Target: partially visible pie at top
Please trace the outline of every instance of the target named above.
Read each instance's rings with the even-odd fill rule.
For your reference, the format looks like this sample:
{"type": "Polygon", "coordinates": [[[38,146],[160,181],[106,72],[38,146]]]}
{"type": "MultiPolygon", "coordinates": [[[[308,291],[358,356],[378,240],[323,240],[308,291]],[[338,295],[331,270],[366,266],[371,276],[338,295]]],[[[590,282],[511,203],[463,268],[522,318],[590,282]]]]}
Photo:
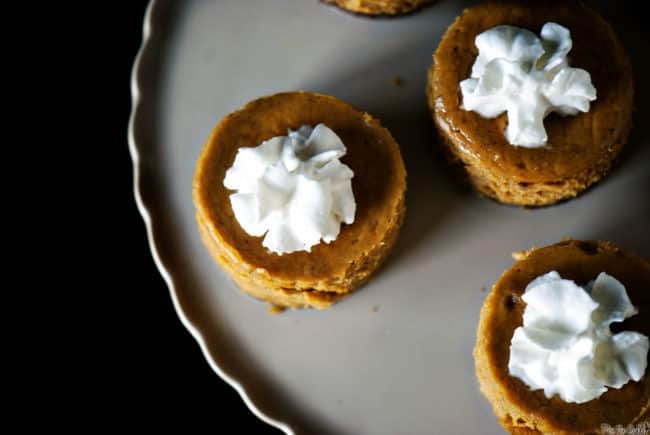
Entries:
{"type": "Polygon", "coordinates": [[[392,16],[400,15],[413,12],[432,2],[434,0],[321,0],[325,3],[333,4],[340,8],[353,13],[375,16],[379,15],[392,16]]]}

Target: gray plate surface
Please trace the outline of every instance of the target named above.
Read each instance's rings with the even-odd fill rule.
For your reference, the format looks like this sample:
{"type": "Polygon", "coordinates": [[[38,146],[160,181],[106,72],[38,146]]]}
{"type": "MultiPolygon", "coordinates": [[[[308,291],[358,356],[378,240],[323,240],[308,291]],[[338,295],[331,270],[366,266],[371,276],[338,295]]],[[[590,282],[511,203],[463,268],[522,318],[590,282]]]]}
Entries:
{"type": "Polygon", "coordinates": [[[399,19],[370,19],[349,15],[311,0],[157,0],[150,6],[145,25],[145,41],[133,74],[134,111],[130,131],[130,142],[136,173],[136,199],[147,224],[152,250],[184,324],[193,333],[215,371],[238,390],[257,416],[291,434],[503,434],[475,381],[472,352],[480,307],[492,283],[512,264],[511,252],[554,243],[565,237],[610,240],[650,258],[650,140],[647,48],[642,45],[640,21],[609,3],[604,12],[620,31],[635,65],[638,89],[636,127],[619,163],[606,179],[581,197],[556,206],[531,211],[499,205],[474,195],[459,184],[438,152],[437,138],[424,96],[426,72],[442,33],[468,2],[441,1],[422,11],[399,19]],[[255,98],[281,91],[301,89],[335,95],[381,119],[401,145],[408,172],[407,216],[401,236],[385,267],[366,287],[327,311],[289,311],[275,317],[267,314],[265,305],[240,293],[213,262],[199,240],[191,197],[192,177],[197,156],[210,131],[222,117],[255,98]],[[392,84],[394,76],[403,78],[403,87],[392,84]]]}

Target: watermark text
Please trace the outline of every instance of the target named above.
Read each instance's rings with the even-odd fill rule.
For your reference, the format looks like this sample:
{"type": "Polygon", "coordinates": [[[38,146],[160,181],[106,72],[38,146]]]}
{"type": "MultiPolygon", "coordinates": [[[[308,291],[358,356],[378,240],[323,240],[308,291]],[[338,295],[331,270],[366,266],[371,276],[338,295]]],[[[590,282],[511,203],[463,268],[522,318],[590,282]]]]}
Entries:
{"type": "Polygon", "coordinates": [[[650,435],[650,422],[644,422],[640,423],[627,425],[617,425],[601,424],[601,432],[605,435],[650,435]]]}

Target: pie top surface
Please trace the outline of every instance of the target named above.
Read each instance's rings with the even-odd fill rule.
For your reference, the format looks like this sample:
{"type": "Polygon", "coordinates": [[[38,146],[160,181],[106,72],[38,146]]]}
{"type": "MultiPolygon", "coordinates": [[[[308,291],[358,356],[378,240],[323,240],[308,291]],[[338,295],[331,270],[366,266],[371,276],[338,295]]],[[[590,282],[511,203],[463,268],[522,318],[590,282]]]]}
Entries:
{"type": "Polygon", "coordinates": [[[406,183],[406,173],[398,145],[391,135],[377,120],[334,97],[306,92],[292,92],[273,95],[252,101],[242,109],[229,115],[220,122],[207,141],[197,164],[194,181],[194,200],[199,214],[210,227],[210,231],[236,252],[243,261],[254,267],[265,268],[271,275],[287,279],[317,279],[340,275],[348,270],[350,264],[381,243],[387,230],[394,224],[390,218],[401,211],[406,183]],[[234,192],[223,187],[225,172],[232,164],[239,148],[254,147],[273,137],[287,135],[289,129],[294,130],[305,124],[313,126],[323,122],[339,136],[347,149],[347,154],[340,159],[353,170],[352,188],[357,206],[355,220],[351,225],[341,224],[341,230],[336,240],[328,244],[322,242],[312,247],[311,252],[302,251],[280,255],[269,252],[262,244],[262,237],[251,237],[241,228],[232,211],[229,195],[234,192]]]}

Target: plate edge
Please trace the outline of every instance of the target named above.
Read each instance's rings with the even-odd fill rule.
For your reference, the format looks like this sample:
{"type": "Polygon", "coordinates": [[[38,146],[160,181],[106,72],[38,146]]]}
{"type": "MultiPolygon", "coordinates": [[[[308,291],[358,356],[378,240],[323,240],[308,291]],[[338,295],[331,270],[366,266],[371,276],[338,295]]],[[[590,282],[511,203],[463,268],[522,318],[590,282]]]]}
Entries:
{"type": "Polygon", "coordinates": [[[160,0],[151,0],[147,6],[144,18],[142,34],[142,41],[134,60],[130,78],[131,106],[128,125],[128,143],[130,156],[132,161],[133,185],[133,193],[137,208],[144,222],[148,243],[155,265],[165,282],[170,294],[174,309],[181,322],[198,344],[204,357],[214,372],[237,392],[250,411],[261,420],[289,435],[295,435],[293,429],[285,423],[275,419],[261,411],[249,396],[247,391],[237,379],[225,373],[209,353],[202,335],[197,328],[186,316],[178,301],[177,291],[170,273],[162,262],[159,254],[150,211],[142,198],[140,187],[141,176],[140,167],[141,162],[139,150],[135,138],[136,125],[135,118],[141,107],[141,90],[138,80],[138,75],[145,58],[150,50],[151,43],[153,10],[160,4],[160,0]]]}

